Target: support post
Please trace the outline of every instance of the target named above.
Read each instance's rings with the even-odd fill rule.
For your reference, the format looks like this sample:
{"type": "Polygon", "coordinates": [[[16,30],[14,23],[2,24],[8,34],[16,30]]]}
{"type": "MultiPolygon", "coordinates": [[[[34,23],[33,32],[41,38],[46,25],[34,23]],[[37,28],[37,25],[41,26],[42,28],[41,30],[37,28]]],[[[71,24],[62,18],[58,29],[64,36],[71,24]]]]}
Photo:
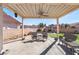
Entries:
{"type": "Polygon", "coordinates": [[[59,18],[57,18],[56,22],[57,20],[57,39],[58,37],[57,44],[61,43],[60,42],[59,37],[59,30],[60,32],[59,27],[59,18]]]}
{"type": "Polygon", "coordinates": [[[22,17],[22,40],[26,39],[24,37],[24,19],[22,17]]]}
{"type": "Polygon", "coordinates": [[[59,32],[59,18],[57,18],[57,35],[59,32]]]}

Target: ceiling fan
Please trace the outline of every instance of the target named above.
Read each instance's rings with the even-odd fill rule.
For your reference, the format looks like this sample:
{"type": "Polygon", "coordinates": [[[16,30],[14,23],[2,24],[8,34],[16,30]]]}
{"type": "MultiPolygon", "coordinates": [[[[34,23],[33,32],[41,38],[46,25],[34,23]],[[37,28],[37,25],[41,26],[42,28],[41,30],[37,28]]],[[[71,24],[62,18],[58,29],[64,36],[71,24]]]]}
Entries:
{"type": "Polygon", "coordinates": [[[48,17],[48,16],[47,12],[43,11],[42,8],[39,8],[38,13],[36,13],[40,16],[38,17],[48,17]]]}

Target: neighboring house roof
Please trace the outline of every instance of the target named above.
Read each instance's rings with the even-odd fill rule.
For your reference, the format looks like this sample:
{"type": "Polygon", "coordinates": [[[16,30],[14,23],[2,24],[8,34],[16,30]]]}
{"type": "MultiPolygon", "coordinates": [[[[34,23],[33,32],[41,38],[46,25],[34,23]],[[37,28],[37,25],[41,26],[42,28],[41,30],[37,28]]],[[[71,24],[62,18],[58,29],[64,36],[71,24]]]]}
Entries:
{"type": "Polygon", "coordinates": [[[4,25],[5,23],[9,24],[13,24],[17,26],[21,24],[21,23],[12,17],[4,13],[3,12],[3,17],[4,21],[3,19],[4,25]]]}

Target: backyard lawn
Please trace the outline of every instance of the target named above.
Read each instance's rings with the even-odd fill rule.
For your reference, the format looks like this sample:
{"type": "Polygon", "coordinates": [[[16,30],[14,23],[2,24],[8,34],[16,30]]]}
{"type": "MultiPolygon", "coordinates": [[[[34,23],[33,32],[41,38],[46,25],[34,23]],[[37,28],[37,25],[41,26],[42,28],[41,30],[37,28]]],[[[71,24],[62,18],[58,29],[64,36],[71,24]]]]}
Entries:
{"type": "MultiPolygon", "coordinates": [[[[50,33],[49,32],[48,37],[55,38],[59,36],[63,37],[65,35],[63,33],[57,34],[50,33]]],[[[78,45],[79,43],[79,34],[77,34],[77,36],[76,41],[78,45]]]]}
{"type": "Polygon", "coordinates": [[[79,34],[77,34],[77,38],[76,41],[79,45],[79,34]]]}
{"type": "Polygon", "coordinates": [[[54,33],[56,34],[50,33],[49,32],[48,37],[55,38],[59,36],[63,36],[62,37],[65,35],[62,33],[58,34],[54,33]]]}

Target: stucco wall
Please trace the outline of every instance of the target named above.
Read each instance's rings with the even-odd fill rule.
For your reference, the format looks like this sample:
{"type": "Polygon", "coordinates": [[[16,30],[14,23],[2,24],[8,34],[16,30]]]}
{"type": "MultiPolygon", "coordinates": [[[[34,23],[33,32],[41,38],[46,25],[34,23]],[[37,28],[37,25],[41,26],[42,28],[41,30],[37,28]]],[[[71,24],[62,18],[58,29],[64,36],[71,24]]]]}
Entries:
{"type": "Polygon", "coordinates": [[[12,17],[3,12],[3,23],[4,21],[3,27],[6,29],[10,28],[13,29],[18,28],[16,27],[20,26],[21,23],[20,22],[16,20],[12,17]]]}
{"type": "Polygon", "coordinates": [[[4,26],[7,30],[9,28],[13,28],[16,29],[17,27],[17,26],[13,24],[9,24],[5,22],[4,25],[4,26]]]}

